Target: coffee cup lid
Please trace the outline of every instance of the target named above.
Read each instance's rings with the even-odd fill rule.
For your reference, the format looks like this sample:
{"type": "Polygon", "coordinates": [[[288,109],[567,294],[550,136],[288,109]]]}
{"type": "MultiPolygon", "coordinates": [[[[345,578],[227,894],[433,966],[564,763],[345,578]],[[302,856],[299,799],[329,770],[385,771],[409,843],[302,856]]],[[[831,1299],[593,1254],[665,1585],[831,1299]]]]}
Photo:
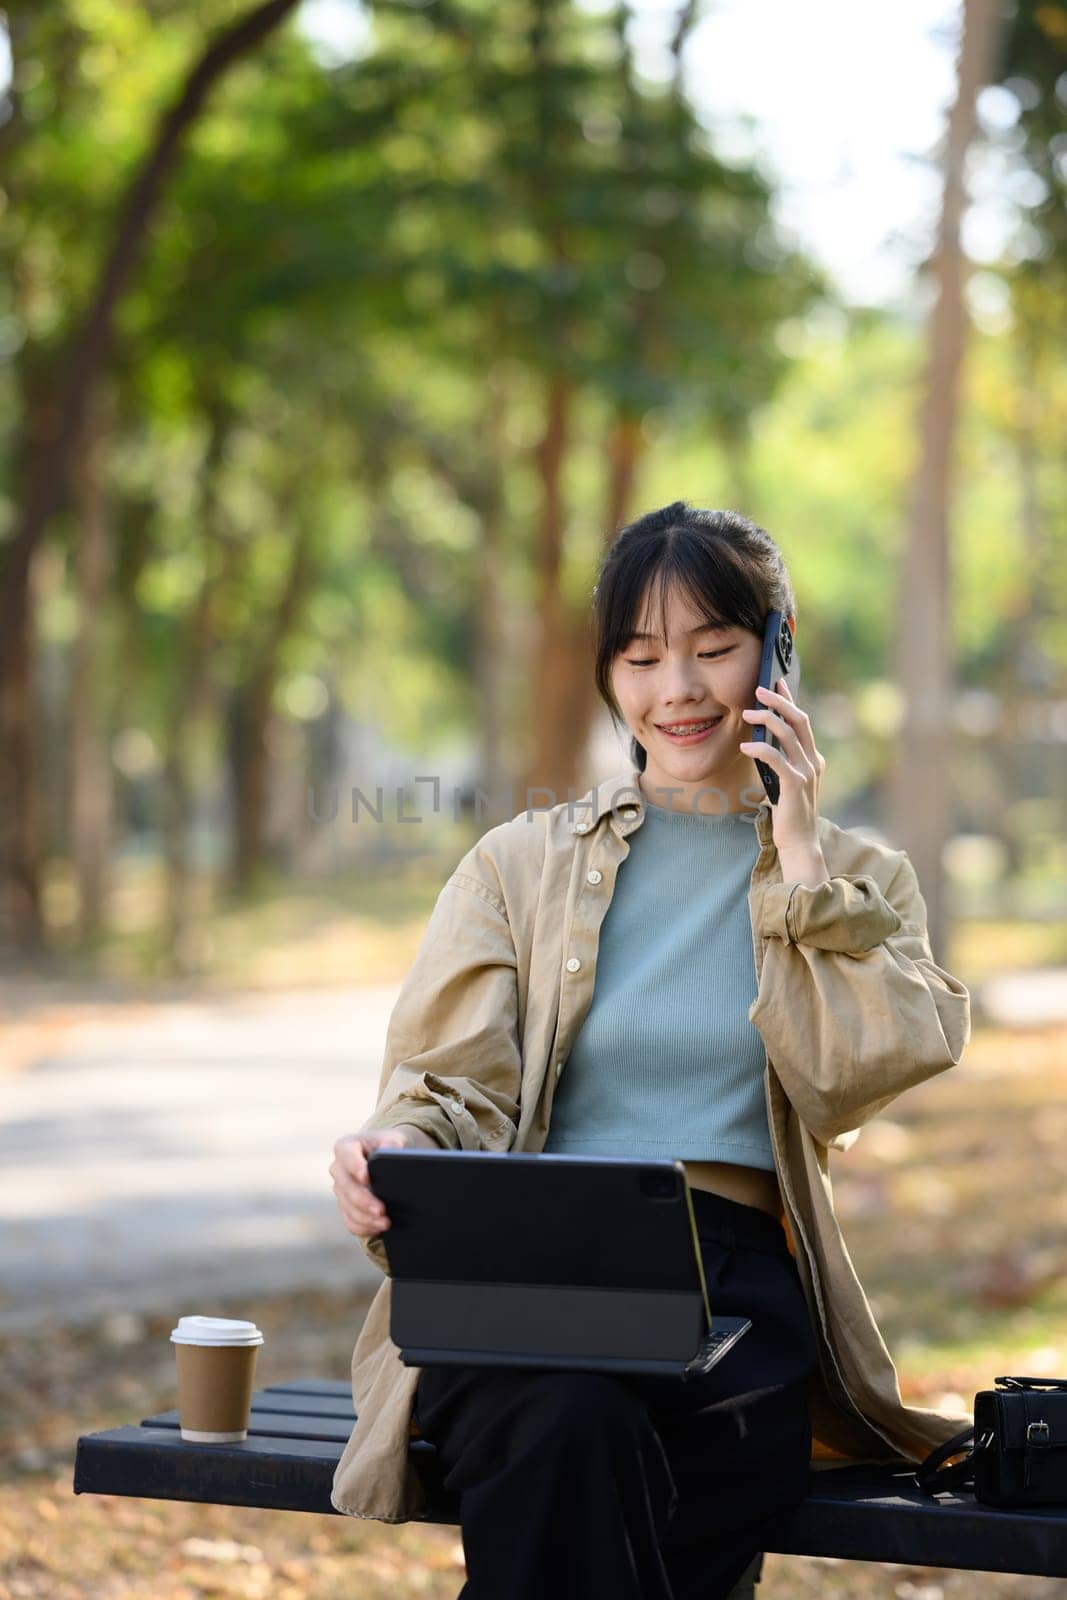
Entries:
{"type": "Polygon", "coordinates": [[[170,1336],[171,1342],[206,1346],[242,1346],[263,1344],[263,1335],[253,1322],[197,1315],[181,1316],[170,1336]]]}

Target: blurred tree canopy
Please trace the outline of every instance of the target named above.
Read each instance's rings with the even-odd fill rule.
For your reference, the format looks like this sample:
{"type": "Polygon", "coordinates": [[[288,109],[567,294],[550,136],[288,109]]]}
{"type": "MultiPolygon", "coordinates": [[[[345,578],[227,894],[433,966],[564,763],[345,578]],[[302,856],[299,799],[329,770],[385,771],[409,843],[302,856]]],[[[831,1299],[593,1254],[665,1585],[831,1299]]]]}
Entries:
{"type": "MultiPolygon", "coordinates": [[[[12,58],[1,127],[0,317],[0,713],[7,773],[0,807],[3,937],[8,948],[44,948],[58,936],[43,893],[51,872],[72,875],[77,931],[89,948],[107,925],[111,865],[142,839],[165,863],[164,946],[181,966],[194,904],[198,815],[211,816],[218,883],[244,893],[265,861],[293,859],[303,786],[344,776],[339,718],[372,730],[430,772],[436,754],[466,741],[480,786],[574,784],[596,721],[587,617],[597,558],[629,514],[676,497],[745,509],[781,540],[798,592],[806,687],[850,693],[884,676],[921,337],[914,318],[849,306],[777,223],[774,181],[758,163],[725,162],[687,94],[683,62],[698,8],[679,5],[667,78],[641,75],[628,4],[587,10],[568,0],[384,0],[366,7],[367,46],[350,61],[329,60],[302,30],[296,0],[58,1],[0,7],[12,58]],[[278,816],[285,773],[297,808],[278,816]]],[[[984,263],[963,428],[957,626],[959,679],[1009,697],[1062,682],[1065,667],[1062,438],[1067,389],[1062,361],[1064,8],[1025,3],[1014,11],[998,76],[1017,117],[983,129],[1019,217],[1002,260],[984,263]]],[[[885,751],[877,738],[858,755],[843,739],[840,771],[855,789],[878,778],[885,751]]]]}

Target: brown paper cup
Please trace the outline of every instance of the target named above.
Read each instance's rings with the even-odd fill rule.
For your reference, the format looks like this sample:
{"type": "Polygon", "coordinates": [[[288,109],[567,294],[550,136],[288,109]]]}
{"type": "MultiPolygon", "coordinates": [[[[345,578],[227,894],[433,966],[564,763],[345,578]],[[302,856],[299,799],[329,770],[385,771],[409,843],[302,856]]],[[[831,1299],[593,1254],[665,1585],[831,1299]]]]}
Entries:
{"type": "Polygon", "coordinates": [[[171,1336],[176,1356],[180,1429],[182,1438],[193,1442],[220,1443],[244,1440],[247,1436],[256,1359],[262,1336],[253,1324],[214,1318],[182,1318],[171,1336]]]}

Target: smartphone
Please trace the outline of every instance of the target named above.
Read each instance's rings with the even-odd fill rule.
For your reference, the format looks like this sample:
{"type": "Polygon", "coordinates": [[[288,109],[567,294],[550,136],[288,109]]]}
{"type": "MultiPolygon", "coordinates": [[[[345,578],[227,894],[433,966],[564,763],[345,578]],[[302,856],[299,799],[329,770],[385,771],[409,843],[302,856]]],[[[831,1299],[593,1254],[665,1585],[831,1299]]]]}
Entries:
{"type": "MultiPolygon", "coordinates": [[[[758,684],[777,692],[777,680],[784,677],[790,693],[796,700],[800,677],[799,661],[794,647],[792,632],[784,613],[776,610],[769,613],[765,625],[758,684]]],[[[770,803],[777,804],[780,791],[779,775],[768,765],[755,757],[755,763],[770,803]]],[[[762,724],[754,724],[751,734],[751,741],[757,743],[769,739],[774,748],[781,748],[778,739],[762,724]]],[[[757,706],[767,709],[762,702],[757,701],[757,706]]]]}

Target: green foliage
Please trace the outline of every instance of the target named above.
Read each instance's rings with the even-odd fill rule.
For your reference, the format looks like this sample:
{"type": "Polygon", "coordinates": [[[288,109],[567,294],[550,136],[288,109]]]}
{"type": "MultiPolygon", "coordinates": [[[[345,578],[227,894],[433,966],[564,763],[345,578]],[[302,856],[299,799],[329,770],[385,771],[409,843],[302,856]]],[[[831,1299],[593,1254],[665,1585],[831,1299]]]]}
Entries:
{"type": "MultiPolygon", "coordinates": [[[[644,82],[632,58],[626,5],[594,13],[562,0],[450,0],[426,6],[378,0],[367,53],[345,66],[325,66],[291,25],[221,81],[176,162],[133,285],[120,304],[102,473],[113,531],[110,737],[131,727],[148,733],[165,758],[187,717],[196,723],[197,783],[217,790],[223,782],[227,708],[266,672],[274,715],[310,729],[312,700],[285,692],[290,679],[323,682],[358,720],[388,724],[388,743],[428,751],[478,733],[478,598],[488,526],[496,527],[509,623],[536,606],[533,543],[547,385],[564,379],[570,396],[563,564],[564,596],[582,605],[604,540],[612,425],[636,420],[643,453],[632,512],[680,497],[749,510],[783,543],[797,585],[806,684],[825,689],[877,680],[886,672],[924,349],[914,322],[837,306],[833,287],[776,228],[774,184],[761,168],[726,164],[678,85],[644,82]],[[282,614],[287,583],[303,544],[309,572],[291,616],[282,614]]],[[[19,434],[27,406],[79,326],[115,229],[121,195],[207,37],[248,10],[239,0],[120,7],[101,0],[6,7],[15,65],[0,221],[0,433],[0,538],[18,490],[19,434]]],[[[1061,542],[1033,547],[1021,534],[1022,461],[1028,461],[1042,527],[1061,525],[1067,496],[1059,454],[1067,405],[1062,366],[1063,168],[1056,85],[1063,83],[1061,7],[1023,4],[1006,32],[1003,74],[1020,101],[1018,126],[1000,156],[1044,182],[1046,197],[1025,207],[1028,247],[991,268],[1009,288],[1010,316],[972,343],[960,447],[953,625],[962,674],[973,684],[1001,670],[1027,607],[1052,666],[1067,670],[1067,567],[1061,542]]],[[[79,513],[70,509],[51,534],[67,561],[41,593],[49,680],[63,685],[77,610],[73,576],[79,513]]],[[[525,679],[530,633],[513,627],[502,667],[525,679]]],[[[159,789],[145,788],[146,819],[160,826],[159,789]]]]}

